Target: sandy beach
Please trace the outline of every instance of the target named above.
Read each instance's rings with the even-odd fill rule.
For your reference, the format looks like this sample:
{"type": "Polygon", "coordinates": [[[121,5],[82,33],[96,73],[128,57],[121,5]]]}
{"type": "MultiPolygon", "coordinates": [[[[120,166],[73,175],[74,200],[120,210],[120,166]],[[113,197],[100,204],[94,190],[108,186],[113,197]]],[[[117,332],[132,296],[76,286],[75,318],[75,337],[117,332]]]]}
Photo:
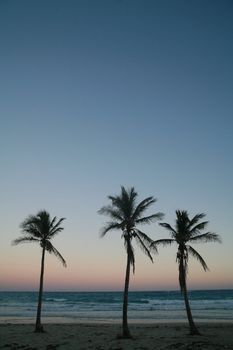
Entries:
{"type": "Polygon", "coordinates": [[[32,324],[21,324],[5,323],[0,325],[0,349],[25,349],[23,350],[50,349],[73,349],[84,350],[88,349],[105,350],[121,350],[126,349],[131,350],[135,349],[148,350],[154,349],[158,350],[173,349],[187,350],[196,349],[203,350],[207,349],[216,350],[229,349],[233,350],[233,323],[202,323],[198,326],[202,334],[201,336],[190,336],[187,324],[182,323],[154,324],[133,324],[129,326],[134,339],[118,339],[116,334],[120,334],[121,328],[120,324],[83,324],[78,323],[72,324],[44,324],[46,333],[39,334],[33,333],[34,327],[32,324]]]}

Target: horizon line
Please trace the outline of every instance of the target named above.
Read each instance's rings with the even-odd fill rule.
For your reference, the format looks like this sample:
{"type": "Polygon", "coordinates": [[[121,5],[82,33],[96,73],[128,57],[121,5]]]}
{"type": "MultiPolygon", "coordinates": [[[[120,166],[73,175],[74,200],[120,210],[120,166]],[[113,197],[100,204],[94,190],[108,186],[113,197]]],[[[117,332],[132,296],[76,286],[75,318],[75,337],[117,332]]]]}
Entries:
{"type": "MultiPolygon", "coordinates": [[[[123,290],[118,289],[120,290],[44,290],[44,292],[59,293],[104,293],[102,292],[117,293],[115,292],[123,293],[123,290]]],[[[233,290],[233,286],[229,288],[207,288],[199,289],[201,288],[193,289],[189,289],[189,292],[196,291],[218,291],[229,290],[233,290]]],[[[176,289],[158,290],[148,290],[144,289],[146,290],[129,290],[129,294],[131,292],[180,292],[180,289],[176,289]]],[[[28,290],[17,290],[13,289],[15,290],[0,290],[0,293],[17,292],[34,292],[38,293],[38,289],[28,290]]]]}

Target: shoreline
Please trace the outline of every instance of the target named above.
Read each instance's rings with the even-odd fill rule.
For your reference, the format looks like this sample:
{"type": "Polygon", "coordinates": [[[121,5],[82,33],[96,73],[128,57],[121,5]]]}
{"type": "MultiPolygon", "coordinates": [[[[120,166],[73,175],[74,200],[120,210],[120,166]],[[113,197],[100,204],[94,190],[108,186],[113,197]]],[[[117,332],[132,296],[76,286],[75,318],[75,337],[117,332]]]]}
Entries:
{"type": "MultiPolygon", "coordinates": [[[[42,323],[45,324],[88,324],[92,325],[98,324],[121,325],[122,321],[122,318],[112,319],[106,319],[102,318],[96,319],[97,318],[68,317],[56,317],[52,316],[50,317],[42,317],[42,323]]],[[[135,325],[147,325],[170,324],[168,325],[177,324],[189,324],[187,319],[141,319],[140,318],[136,319],[132,319],[128,318],[128,323],[135,325]]],[[[19,325],[25,324],[29,325],[31,324],[35,324],[35,317],[18,317],[10,316],[4,317],[0,316],[0,325],[7,324],[15,324],[19,325]]],[[[233,319],[225,320],[227,319],[201,319],[199,320],[194,318],[195,323],[200,324],[233,324],[233,319]]]]}
{"type": "Polygon", "coordinates": [[[53,349],[64,350],[78,349],[101,350],[131,350],[138,349],[149,350],[153,349],[162,350],[171,350],[175,349],[184,350],[194,349],[211,350],[233,349],[233,323],[201,323],[197,322],[197,325],[202,335],[196,336],[190,336],[188,324],[183,322],[161,323],[152,324],[138,323],[128,323],[133,339],[120,339],[117,335],[121,334],[121,325],[108,323],[83,323],[70,323],[64,324],[43,323],[45,331],[45,333],[34,333],[34,324],[18,324],[8,323],[0,324],[0,349],[8,349],[41,350],[53,349]]]}

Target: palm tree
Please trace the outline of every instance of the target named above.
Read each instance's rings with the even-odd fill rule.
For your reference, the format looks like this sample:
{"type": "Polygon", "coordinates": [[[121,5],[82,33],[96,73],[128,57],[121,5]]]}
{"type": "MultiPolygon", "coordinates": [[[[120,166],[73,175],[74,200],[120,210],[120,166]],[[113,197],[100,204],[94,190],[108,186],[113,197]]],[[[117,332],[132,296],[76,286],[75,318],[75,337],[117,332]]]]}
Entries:
{"type": "Polygon", "coordinates": [[[38,212],[35,216],[33,215],[28,216],[22,223],[20,226],[21,227],[23,236],[14,240],[12,243],[15,245],[26,242],[35,242],[39,243],[42,249],[41,266],[38,301],[37,314],[36,321],[35,332],[43,332],[43,327],[41,323],[41,309],[42,305],[43,283],[44,271],[45,251],[47,251],[52,254],[54,254],[58,258],[66,268],[66,262],[60,253],[55,248],[50,241],[54,236],[63,230],[63,227],[60,226],[62,222],[66,218],[62,218],[59,220],[55,217],[51,220],[50,215],[47,211],[43,210],[38,212]]]}
{"type": "Polygon", "coordinates": [[[106,223],[106,225],[102,230],[101,236],[104,236],[108,232],[114,230],[122,230],[122,236],[127,254],[127,261],[125,278],[125,282],[123,302],[123,322],[122,327],[123,329],[122,338],[132,338],[129,330],[127,318],[128,302],[128,294],[130,275],[130,267],[133,266],[133,274],[135,271],[135,261],[134,250],[132,244],[133,237],[140,247],[149,258],[153,261],[152,257],[148,248],[152,241],[147,235],[137,228],[137,225],[142,224],[148,224],[156,220],[163,219],[163,213],[158,213],[143,217],[144,212],[154,203],[156,202],[156,198],[150,197],[146,198],[138,204],[136,204],[136,199],[138,195],[135,191],[133,187],[127,190],[122,185],[121,190],[121,194],[117,196],[108,196],[112,204],[102,207],[97,213],[108,215],[112,221],[106,223]]]}
{"type": "Polygon", "coordinates": [[[201,256],[189,243],[210,242],[221,242],[219,235],[211,232],[200,233],[207,227],[208,221],[199,221],[206,216],[202,213],[196,215],[190,220],[187,211],[176,210],[176,223],[174,228],[167,223],[160,223],[160,225],[170,231],[172,239],[162,239],[154,241],[151,246],[157,253],[157,246],[161,245],[165,246],[174,243],[178,243],[178,249],[176,257],[176,261],[178,262],[179,270],[179,282],[182,295],[183,293],[186,309],[187,315],[189,323],[190,330],[190,334],[195,335],[200,334],[193,320],[193,319],[189,302],[187,290],[186,280],[188,268],[188,262],[189,254],[191,255],[199,261],[205,271],[208,270],[207,264],[201,256]]]}

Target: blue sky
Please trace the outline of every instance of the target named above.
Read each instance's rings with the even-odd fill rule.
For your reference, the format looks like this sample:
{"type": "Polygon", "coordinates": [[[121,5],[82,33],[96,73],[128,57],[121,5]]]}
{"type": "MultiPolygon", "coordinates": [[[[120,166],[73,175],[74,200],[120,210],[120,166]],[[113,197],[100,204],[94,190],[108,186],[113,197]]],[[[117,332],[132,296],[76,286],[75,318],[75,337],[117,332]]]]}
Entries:
{"type": "MultiPolygon", "coordinates": [[[[204,248],[203,253],[212,264],[216,264],[215,253],[224,259],[221,267],[225,272],[232,263],[230,247],[233,243],[231,222],[233,198],[232,184],[233,172],[232,160],[233,102],[233,5],[231,1],[136,1],[43,1],[0,1],[0,39],[1,45],[0,68],[0,109],[1,121],[0,150],[1,162],[1,234],[5,253],[3,264],[8,265],[9,259],[26,259],[28,247],[12,248],[9,242],[19,234],[19,224],[26,216],[44,208],[54,215],[67,217],[66,229],[58,239],[58,246],[70,262],[70,279],[65,286],[74,288],[68,283],[72,278],[76,265],[87,266],[87,260],[95,262],[108,248],[110,267],[112,254],[124,258],[123,242],[110,237],[100,241],[98,235],[99,229],[105,220],[95,212],[107,202],[106,196],[120,192],[120,185],[135,186],[141,200],[149,194],[159,198],[154,211],[163,211],[167,222],[173,223],[175,209],[187,209],[192,215],[198,212],[206,212],[210,221],[210,229],[221,234],[224,242],[221,246],[204,248]],[[91,260],[83,250],[83,245],[90,249],[91,260]]],[[[155,238],[167,233],[155,225],[147,230],[155,238]]],[[[230,277],[216,286],[233,286],[230,277]]],[[[143,267],[150,263],[137,252],[143,267]]],[[[172,259],[167,268],[171,271],[175,253],[171,250],[172,259]]],[[[39,248],[32,247],[29,254],[39,254],[39,248]]],[[[90,282],[90,288],[100,288],[100,286],[90,282]]],[[[1,285],[14,288],[3,280],[1,285]]],[[[100,264],[99,275],[106,268],[100,264]]],[[[56,288],[62,288],[60,283],[56,288]]]]}

